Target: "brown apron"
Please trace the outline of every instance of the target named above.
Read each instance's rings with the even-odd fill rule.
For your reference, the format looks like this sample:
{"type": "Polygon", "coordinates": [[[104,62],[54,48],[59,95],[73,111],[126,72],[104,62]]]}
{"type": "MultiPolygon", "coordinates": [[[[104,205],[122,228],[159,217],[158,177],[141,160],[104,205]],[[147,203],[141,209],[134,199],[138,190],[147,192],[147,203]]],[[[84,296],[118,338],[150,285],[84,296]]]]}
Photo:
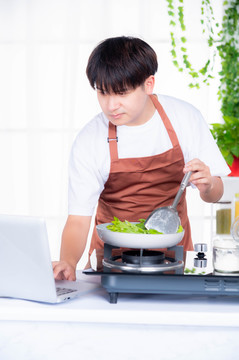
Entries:
{"type": "MultiPolygon", "coordinates": [[[[95,221],[95,225],[112,221],[114,216],[118,217],[122,221],[127,220],[131,222],[144,218],[145,220],[153,210],[158,207],[171,205],[176,195],[183,177],[184,157],[175,132],[163,108],[155,96],[151,94],[151,98],[163,122],[173,146],[172,148],[163,153],[157,155],[140,158],[118,158],[116,126],[109,122],[109,133],[108,138],[111,162],[110,173],[99,199],[95,221]]],[[[184,250],[193,250],[189,220],[187,215],[186,194],[186,190],[181,198],[177,208],[185,234],[183,239],[179,244],[184,246],[184,250]]],[[[93,233],[89,253],[90,256],[95,248],[96,249],[98,265],[101,261],[103,256],[103,243],[98,236],[95,226],[93,233]]]]}

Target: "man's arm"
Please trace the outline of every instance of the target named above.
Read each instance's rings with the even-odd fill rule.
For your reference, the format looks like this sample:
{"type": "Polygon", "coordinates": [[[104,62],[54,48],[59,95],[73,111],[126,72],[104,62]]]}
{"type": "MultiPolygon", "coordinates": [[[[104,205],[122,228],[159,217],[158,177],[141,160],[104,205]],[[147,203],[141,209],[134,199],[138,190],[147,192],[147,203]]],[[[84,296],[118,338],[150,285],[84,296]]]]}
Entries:
{"type": "Polygon", "coordinates": [[[60,261],[55,262],[51,263],[53,264],[54,277],[59,280],[76,280],[76,267],[78,262],[82,256],[84,252],[86,245],[91,222],[91,216],[87,216],[69,215],[63,231],[62,238],[60,258],[60,261]]]}
{"type": "Polygon", "coordinates": [[[206,202],[215,202],[219,201],[223,194],[224,189],[223,188],[223,183],[220,177],[211,176],[210,170],[208,166],[198,159],[194,159],[185,164],[184,173],[189,172],[187,171],[192,171],[193,173],[190,178],[190,182],[195,185],[198,189],[200,193],[200,197],[206,202]]]}
{"type": "Polygon", "coordinates": [[[211,186],[208,190],[204,191],[200,191],[200,198],[206,202],[210,202],[211,203],[216,202],[220,200],[223,194],[224,189],[223,184],[223,183],[220,177],[211,176],[211,186]]]}

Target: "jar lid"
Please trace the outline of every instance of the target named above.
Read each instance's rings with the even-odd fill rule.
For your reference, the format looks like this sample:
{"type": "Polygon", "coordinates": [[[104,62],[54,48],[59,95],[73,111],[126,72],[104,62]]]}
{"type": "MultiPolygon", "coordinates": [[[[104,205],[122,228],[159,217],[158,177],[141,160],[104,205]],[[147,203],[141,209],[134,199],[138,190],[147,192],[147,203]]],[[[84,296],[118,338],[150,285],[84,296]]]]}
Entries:
{"type": "Polygon", "coordinates": [[[229,201],[219,201],[214,204],[230,204],[233,202],[229,201]]]}
{"type": "Polygon", "coordinates": [[[224,249],[238,249],[239,247],[239,243],[237,242],[232,238],[227,238],[223,237],[225,238],[216,238],[213,243],[213,247],[224,249]]]}

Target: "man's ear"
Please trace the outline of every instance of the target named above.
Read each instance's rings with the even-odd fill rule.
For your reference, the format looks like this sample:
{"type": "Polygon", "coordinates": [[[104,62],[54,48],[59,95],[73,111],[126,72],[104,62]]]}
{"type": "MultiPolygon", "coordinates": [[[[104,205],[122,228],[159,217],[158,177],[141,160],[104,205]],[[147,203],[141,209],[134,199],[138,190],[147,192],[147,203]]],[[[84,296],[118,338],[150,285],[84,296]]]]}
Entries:
{"type": "Polygon", "coordinates": [[[153,92],[154,87],[155,83],[155,77],[152,75],[150,76],[146,79],[144,83],[145,89],[145,91],[147,95],[151,95],[153,92]]]}

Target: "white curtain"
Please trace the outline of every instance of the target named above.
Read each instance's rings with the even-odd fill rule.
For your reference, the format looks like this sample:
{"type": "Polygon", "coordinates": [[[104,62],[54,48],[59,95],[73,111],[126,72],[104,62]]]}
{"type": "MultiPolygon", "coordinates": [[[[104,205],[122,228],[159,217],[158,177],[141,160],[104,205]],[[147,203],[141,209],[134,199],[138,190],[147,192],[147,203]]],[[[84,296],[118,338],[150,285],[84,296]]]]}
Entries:
{"type": "MultiPolygon", "coordinates": [[[[192,103],[200,110],[209,123],[220,121],[220,105],[217,99],[218,78],[215,79],[210,87],[203,87],[199,90],[193,90],[188,87],[189,79],[172,65],[171,57],[169,20],[166,0],[0,0],[0,182],[0,213],[43,216],[47,222],[52,258],[58,259],[62,231],[67,215],[67,170],[69,153],[73,139],[81,127],[100,111],[95,94],[88,83],[85,73],[88,56],[98,42],[108,37],[123,35],[139,36],[151,44],[158,54],[159,68],[155,92],[176,96],[192,103]]],[[[200,21],[200,0],[188,1],[184,2],[188,44],[192,62],[198,67],[204,63],[208,55],[208,48],[202,36],[200,21]]],[[[189,191],[189,213],[192,226],[194,242],[210,237],[210,207],[199,199],[197,191],[189,191]]],[[[222,1],[212,1],[217,18],[221,16],[222,1]]]]}

